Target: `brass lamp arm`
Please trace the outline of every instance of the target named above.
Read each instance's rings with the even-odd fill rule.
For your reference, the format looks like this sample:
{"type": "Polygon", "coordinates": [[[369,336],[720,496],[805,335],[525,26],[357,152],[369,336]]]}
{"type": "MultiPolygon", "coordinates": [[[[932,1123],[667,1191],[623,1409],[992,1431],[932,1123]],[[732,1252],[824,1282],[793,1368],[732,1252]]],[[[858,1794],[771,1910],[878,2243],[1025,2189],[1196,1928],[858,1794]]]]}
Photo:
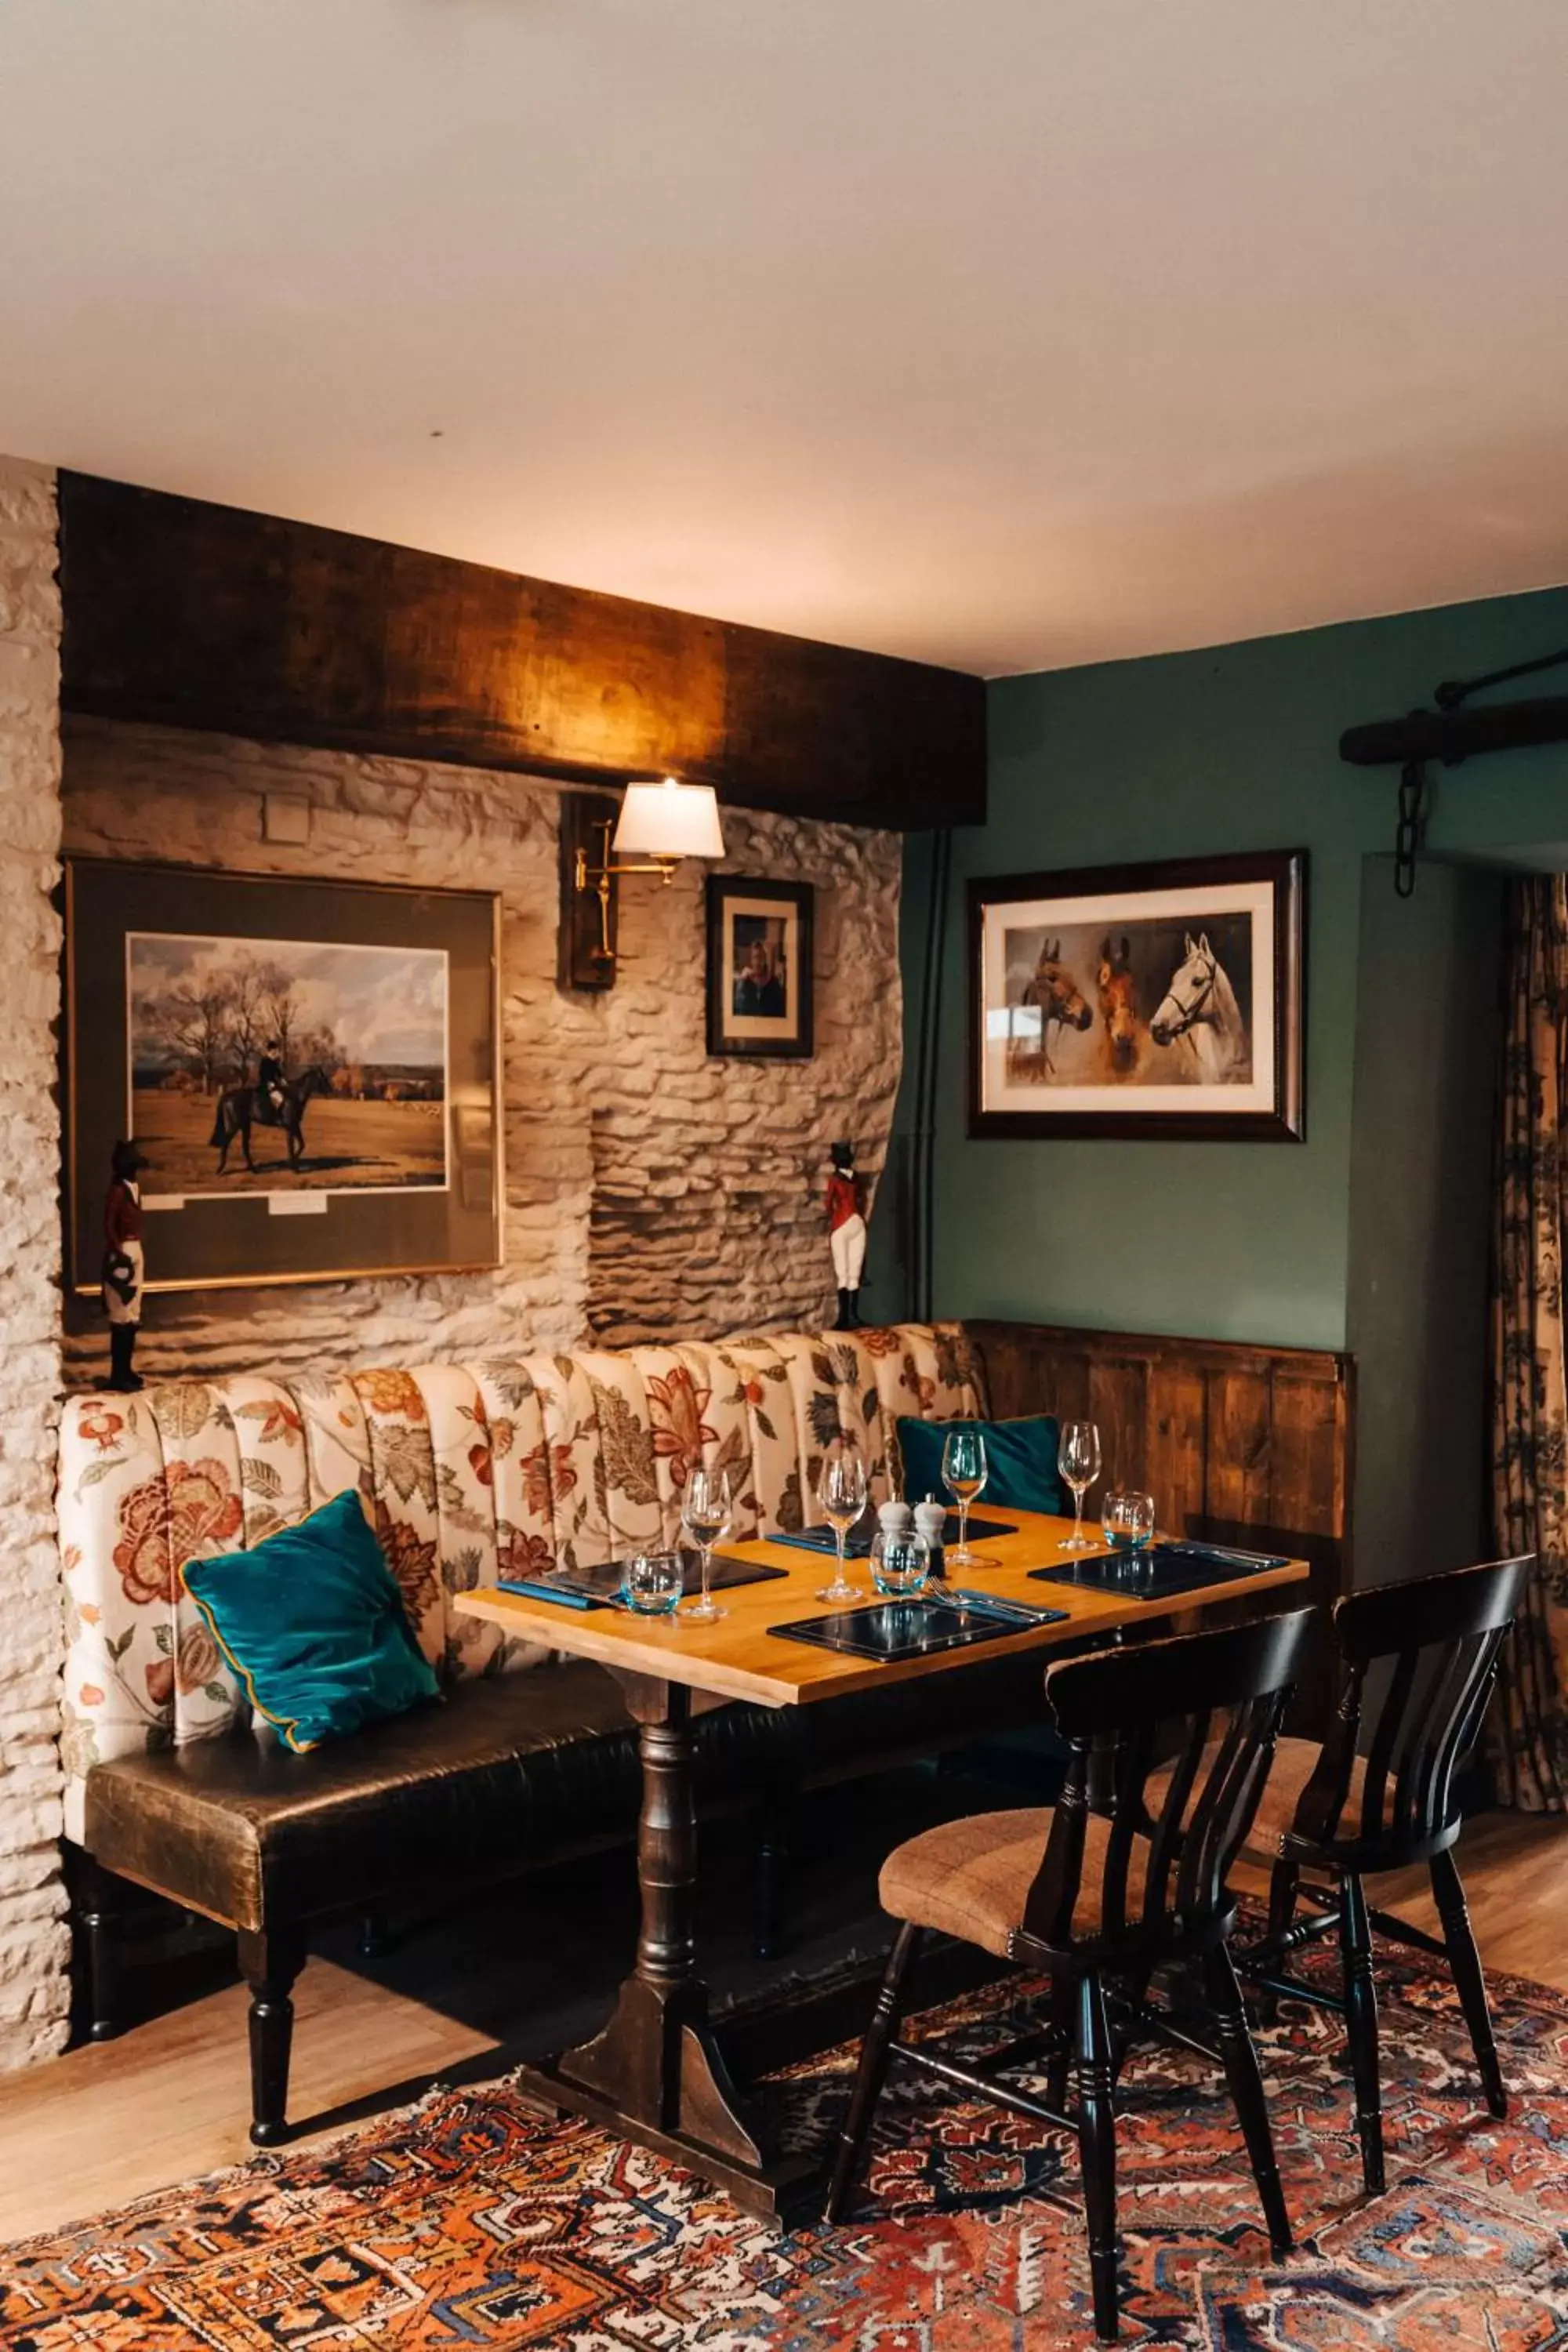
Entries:
{"type": "Polygon", "coordinates": [[[672,859],[657,859],[645,863],[612,861],[602,867],[588,869],[585,863],[586,852],[580,848],[577,854],[583,864],[584,879],[578,887],[585,887],[590,871],[595,877],[603,874],[604,877],[658,874],[667,884],[672,879],[679,861],[672,859]]]}
{"type": "Polygon", "coordinates": [[[612,877],[637,875],[658,875],[667,887],[671,883],[679,860],[658,857],[644,862],[612,861],[608,852],[612,823],[605,822],[600,828],[605,840],[600,862],[591,867],[584,845],[576,847],[574,865],[574,888],[579,894],[593,890],[599,900],[601,940],[595,956],[601,961],[614,962],[609,933],[610,885],[612,877]]]}

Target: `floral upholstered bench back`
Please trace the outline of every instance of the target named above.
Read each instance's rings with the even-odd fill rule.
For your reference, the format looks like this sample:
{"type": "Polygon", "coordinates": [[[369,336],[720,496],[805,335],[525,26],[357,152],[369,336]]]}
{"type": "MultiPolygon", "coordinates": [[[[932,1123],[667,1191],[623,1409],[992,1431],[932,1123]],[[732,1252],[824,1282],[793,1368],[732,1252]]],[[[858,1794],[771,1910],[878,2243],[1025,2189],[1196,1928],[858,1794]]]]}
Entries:
{"type": "Polygon", "coordinates": [[[68,1835],[81,1838],[84,1778],[95,1761],[225,1731],[243,1711],[235,1681],[178,1586],[183,1562],[253,1545],[351,1486],[364,1496],[425,1654],[451,1678],[532,1665],[545,1654],[452,1611],[452,1595],[502,1576],[613,1557],[641,1541],[675,1541],[687,1472],[698,1461],[731,1468],[739,1537],[796,1528],[807,1521],[820,1451],[842,1430],[865,1447],[878,1500],[897,1478],[895,1423],[901,1414],[942,1419],[983,1409],[975,1369],[958,1327],[908,1325],[842,1334],[788,1334],[741,1340],[392,1369],[279,1382],[247,1375],[69,1400],[62,1422],[59,1516],[68,1643],[64,1697],[68,1835]]]}

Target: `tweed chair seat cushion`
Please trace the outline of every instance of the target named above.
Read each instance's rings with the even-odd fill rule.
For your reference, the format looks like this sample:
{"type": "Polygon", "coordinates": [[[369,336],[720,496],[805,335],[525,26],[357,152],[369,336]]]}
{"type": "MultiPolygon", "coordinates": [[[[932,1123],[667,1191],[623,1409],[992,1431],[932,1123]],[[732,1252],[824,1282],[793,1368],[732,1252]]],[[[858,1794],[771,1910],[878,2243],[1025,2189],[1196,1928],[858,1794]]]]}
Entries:
{"type": "MultiPolygon", "coordinates": [[[[1319,1742],[1288,1738],[1279,1739],[1266,1786],[1247,1842],[1248,1852],[1277,1859],[1281,1839],[1293,1828],[1300,1801],[1318,1765],[1322,1750],[1319,1742]]],[[[1353,1763],[1349,1791],[1342,1816],[1342,1833],[1349,1838],[1358,1833],[1365,1776],[1365,1759],[1358,1756],[1353,1763]]],[[[1170,1776],[1168,1770],[1152,1775],[1147,1785],[1147,1801],[1152,1808],[1158,1808],[1170,1776]]],[[[1220,1746],[1216,1740],[1206,1748],[1194,1785],[1200,1787],[1217,1757],[1220,1746]]]]}
{"type": "MultiPolygon", "coordinates": [[[[1281,1838],[1293,1828],[1300,1801],[1316,1769],[1322,1751],[1319,1742],[1287,1738],[1279,1740],[1250,1839],[1253,1844],[1266,1846],[1272,1856],[1281,1838]]],[[[1357,1755],[1352,1765],[1349,1792],[1340,1820],[1339,1835],[1353,1839],[1359,1832],[1365,1779],[1365,1759],[1357,1755]]],[[[1392,1796],[1393,1781],[1387,1782],[1387,1796],[1392,1796]]]]}
{"type": "MultiPolygon", "coordinates": [[[[903,1843],[885,1862],[879,1877],[879,1900],[889,1916],[960,1938],[1003,1958],[1016,1957],[1027,1895],[1046,1851],[1055,1813],[1053,1808],[1026,1808],[972,1816],[939,1825],[903,1843]]],[[[1100,1929],[1102,1888],[1110,1822],[1093,1813],[1087,1821],[1080,1888],[1071,1925],[1074,1938],[1091,1937],[1100,1929]]],[[[1127,1910],[1133,1916],[1142,1904],[1150,1850],[1147,1840],[1133,1840],[1127,1874],[1127,1910]]]]}

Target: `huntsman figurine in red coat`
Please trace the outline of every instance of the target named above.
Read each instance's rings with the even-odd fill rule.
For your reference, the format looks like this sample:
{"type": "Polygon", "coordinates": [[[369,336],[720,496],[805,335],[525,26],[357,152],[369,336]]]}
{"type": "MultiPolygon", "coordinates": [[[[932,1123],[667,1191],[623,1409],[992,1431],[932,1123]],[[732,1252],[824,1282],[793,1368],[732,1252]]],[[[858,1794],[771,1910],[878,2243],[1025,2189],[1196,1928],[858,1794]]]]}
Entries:
{"type": "Polygon", "coordinates": [[[843,1331],[860,1328],[858,1300],[867,1244],[866,1186],[856,1171],[856,1150],[852,1141],[846,1139],[830,1144],[831,1171],[827,1181],[826,1201],[831,1249],[838,1293],[839,1312],[835,1328],[843,1331]]]}

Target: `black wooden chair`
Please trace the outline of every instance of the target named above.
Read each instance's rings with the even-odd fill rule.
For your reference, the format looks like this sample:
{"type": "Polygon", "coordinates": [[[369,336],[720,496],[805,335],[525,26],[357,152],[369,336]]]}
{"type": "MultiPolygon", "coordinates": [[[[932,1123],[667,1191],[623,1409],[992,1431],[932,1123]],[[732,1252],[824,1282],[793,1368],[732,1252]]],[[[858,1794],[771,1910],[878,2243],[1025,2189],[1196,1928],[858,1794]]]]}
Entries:
{"type": "Polygon", "coordinates": [[[1481,1967],[1453,1853],[1463,1822],[1454,1777],[1479,1733],[1500,1651],[1534,1560],[1524,1557],[1373,1588],[1341,1599],[1332,1616],[1343,1677],[1336,1718],[1324,1744],[1283,1738],[1258,1813],[1256,1834],[1276,1848],[1268,1930],[1262,1941],[1237,1957],[1244,1976],[1271,1994],[1302,1998],[1344,2011],[1364,2185],[1374,2195],[1385,2187],[1376,2010],[1370,1932],[1373,1924],[1391,1938],[1446,1959],[1455,1979],[1490,2113],[1502,2117],[1506,2102],[1481,1967]],[[1442,1939],[1366,1905],[1363,1876],[1426,1862],[1443,1931],[1442,1939]],[[1342,1994],[1335,1998],[1285,1973],[1289,1955],[1337,1928],[1342,1961],[1342,1994]],[[1295,1918],[1306,1869],[1327,1875],[1329,1907],[1295,1918]]]}
{"type": "Polygon", "coordinates": [[[1096,2332],[1109,2341],[1118,2329],[1114,2105],[1116,2080],[1129,2044],[1153,2032],[1224,2063],[1275,2251],[1291,2246],[1258,2063],[1227,1945],[1236,1916],[1226,1875],[1253,1821],[1312,1613],[1301,1612],[1058,1664],[1046,1673],[1047,1696],[1069,1748],[1066,1780],[1057,1806],[974,1816],[933,1828],[897,1849],[880,1873],[882,1906],[901,1924],[886,1969],[843,2127],[826,2210],[831,2221],[845,2212],[891,2057],[1078,2137],[1083,2171],[1096,2332]],[[1049,2023],[968,2070],[896,2039],[908,1973],[926,1930],[954,1936],[1050,1979],[1049,2023]],[[1217,2049],[1148,2001],[1152,1975],[1168,1961],[1191,1964],[1217,2049]],[[998,2079],[1001,2073],[1048,2053],[1045,2101],[998,2079]],[[1077,2106],[1065,2112],[1069,2055],[1076,2069],[1077,2106]]]}

